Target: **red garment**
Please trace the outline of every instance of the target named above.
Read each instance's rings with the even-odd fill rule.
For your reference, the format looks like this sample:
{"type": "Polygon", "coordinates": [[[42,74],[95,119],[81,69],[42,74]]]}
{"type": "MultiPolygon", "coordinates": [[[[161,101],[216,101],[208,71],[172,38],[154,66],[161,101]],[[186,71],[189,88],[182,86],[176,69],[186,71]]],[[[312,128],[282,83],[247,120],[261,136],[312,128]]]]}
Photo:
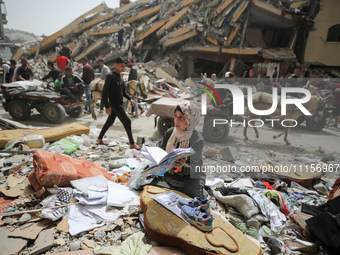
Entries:
{"type": "Polygon", "coordinates": [[[66,68],[67,66],[68,61],[69,59],[67,57],[63,56],[58,56],[56,60],[56,62],[58,66],[58,68],[62,70],[66,68]]]}
{"type": "Polygon", "coordinates": [[[266,181],[262,181],[262,183],[268,188],[266,189],[273,190],[272,186],[266,181]]]}
{"type": "Polygon", "coordinates": [[[333,92],[333,94],[335,97],[333,103],[333,105],[340,105],[340,83],[338,84],[337,84],[333,92]]]}

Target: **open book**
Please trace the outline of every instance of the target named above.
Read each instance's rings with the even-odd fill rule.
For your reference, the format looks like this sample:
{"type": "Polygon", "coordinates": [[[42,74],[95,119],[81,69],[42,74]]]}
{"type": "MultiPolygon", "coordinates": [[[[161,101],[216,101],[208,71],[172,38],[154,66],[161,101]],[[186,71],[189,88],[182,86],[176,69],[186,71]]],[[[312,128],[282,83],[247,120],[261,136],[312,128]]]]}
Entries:
{"type": "Polygon", "coordinates": [[[147,152],[142,152],[142,155],[146,158],[151,161],[150,167],[143,171],[142,174],[147,175],[154,175],[161,176],[163,175],[174,167],[173,163],[178,160],[180,159],[188,156],[195,153],[193,149],[191,148],[178,148],[173,150],[169,153],[158,147],[145,147],[147,152]]]}

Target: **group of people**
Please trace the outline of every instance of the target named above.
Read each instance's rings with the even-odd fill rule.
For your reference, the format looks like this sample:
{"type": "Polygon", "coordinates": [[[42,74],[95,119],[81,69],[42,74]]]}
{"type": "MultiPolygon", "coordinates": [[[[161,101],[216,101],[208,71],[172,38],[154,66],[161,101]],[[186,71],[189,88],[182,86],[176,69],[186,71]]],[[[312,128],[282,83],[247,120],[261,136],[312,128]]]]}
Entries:
{"type": "Polygon", "coordinates": [[[2,58],[0,58],[0,72],[2,72],[3,76],[2,84],[3,83],[9,83],[17,81],[26,81],[31,79],[33,75],[33,73],[32,69],[28,63],[28,61],[25,57],[21,59],[21,64],[17,64],[16,60],[11,59],[9,64],[5,62],[4,62],[2,58]]]}

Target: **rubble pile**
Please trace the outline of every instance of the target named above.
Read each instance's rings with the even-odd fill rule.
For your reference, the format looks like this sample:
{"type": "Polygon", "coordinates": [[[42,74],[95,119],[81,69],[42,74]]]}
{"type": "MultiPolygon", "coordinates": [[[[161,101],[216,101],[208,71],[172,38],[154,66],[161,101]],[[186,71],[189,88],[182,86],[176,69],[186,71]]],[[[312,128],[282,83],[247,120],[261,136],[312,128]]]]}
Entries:
{"type": "MultiPolygon", "coordinates": [[[[127,137],[107,137],[110,142],[107,146],[94,142],[100,131],[93,123],[88,134],[72,135],[52,143],[43,143],[35,148],[29,148],[32,144],[18,140],[8,142],[0,154],[0,195],[0,238],[3,245],[2,254],[14,254],[22,250],[22,254],[47,254],[81,250],[93,250],[99,254],[106,249],[121,249],[135,238],[140,239],[140,245],[148,251],[155,243],[148,237],[145,242],[141,241],[145,233],[142,212],[139,206],[140,192],[129,189],[126,185],[132,180],[135,173],[145,166],[145,159],[141,156],[141,152],[134,149],[129,149],[127,137]],[[67,186],[47,185],[37,188],[29,176],[38,174],[36,158],[37,153],[53,153],[57,158],[65,153],[76,160],[80,159],[100,165],[109,175],[110,181],[102,175],[71,180],[67,186]]],[[[207,175],[206,189],[212,202],[211,209],[226,217],[229,222],[244,233],[260,241],[263,254],[274,254],[270,244],[260,240],[267,238],[280,240],[280,251],[294,250],[294,254],[300,254],[307,248],[309,252],[315,251],[316,247],[310,236],[301,231],[301,222],[297,222],[303,204],[318,206],[327,203],[330,196],[335,197],[340,194],[337,188],[330,190],[338,177],[338,171],[329,171],[323,175],[320,171],[306,176],[299,170],[296,175],[281,175],[277,171],[267,172],[263,175],[254,171],[253,175],[241,169],[245,166],[286,165],[305,166],[330,164],[335,167],[340,157],[334,152],[326,152],[320,148],[311,153],[299,147],[287,147],[268,145],[241,146],[235,143],[228,146],[208,144],[203,153],[204,165],[210,166],[217,162],[230,167],[229,172],[217,172],[207,175]],[[248,212],[243,205],[232,201],[245,199],[243,195],[239,195],[239,189],[250,191],[255,199],[264,195],[282,218],[279,224],[268,213],[255,207],[248,212]],[[296,246],[297,239],[305,245],[296,246]],[[261,233],[254,230],[251,226],[260,229],[261,233]],[[283,197],[279,200],[278,195],[283,197]]],[[[156,141],[146,140],[144,146],[155,146],[156,141]]],[[[63,178],[67,178],[69,170],[63,173],[63,178]]],[[[58,184],[57,178],[52,183],[58,184]]],[[[132,247],[138,247],[133,242],[132,247]]]]}
{"type": "Polygon", "coordinates": [[[294,52],[288,44],[269,45],[269,41],[264,33],[265,26],[259,15],[264,15],[268,12],[275,16],[274,28],[277,25],[279,29],[293,27],[293,17],[302,18],[301,13],[290,12],[291,5],[296,8],[301,6],[301,12],[309,8],[307,1],[301,1],[297,3],[289,1],[250,1],[246,0],[206,1],[199,0],[173,1],[153,1],[139,0],[114,10],[110,9],[103,3],[54,34],[43,39],[40,43],[29,50],[21,50],[15,55],[16,61],[23,55],[35,58],[35,62],[41,58],[45,66],[48,60],[55,61],[56,57],[55,47],[62,39],[72,50],[72,59],[77,62],[83,57],[88,57],[96,67],[95,59],[103,57],[110,68],[116,56],[132,57],[137,62],[145,63],[152,60],[157,66],[167,70],[172,77],[182,77],[187,76],[187,60],[185,56],[188,52],[197,52],[217,54],[255,55],[270,59],[291,61],[296,59],[294,52]],[[285,16],[280,13],[287,9],[285,16]],[[281,22],[278,26],[275,22],[281,22]]]}

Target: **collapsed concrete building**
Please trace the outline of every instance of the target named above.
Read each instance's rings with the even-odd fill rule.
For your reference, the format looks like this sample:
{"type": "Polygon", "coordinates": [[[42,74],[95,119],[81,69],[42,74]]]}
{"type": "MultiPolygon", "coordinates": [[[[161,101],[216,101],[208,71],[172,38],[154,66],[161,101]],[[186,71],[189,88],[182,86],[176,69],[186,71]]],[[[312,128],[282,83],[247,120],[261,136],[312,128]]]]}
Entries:
{"type": "Polygon", "coordinates": [[[114,58],[118,55],[132,57],[138,62],[147,62],[151,60],[165,63],[175,69],[174,75],[181,79],[189,77],[199,77],[201,73],[211,74],[216,73],[221,76],[225,71],[232,70],[239,76],[246,70],[254,68],[255,77],[262,77],[266,74],[271,75],[274,71],[274,67],[278,67],[279,77],[284,76],[288,73],[299,72],[303,67],[299,63],[335,67],[339,68],[339,38],[335,38],[337,43],[324,42],[317,37],[323,32],[322,38],[326,38],[325,31],[325,26],[336,26],[333,30],[337,31],[340,22],[339,16],[330,14],[340,4],[335,0],[331,0],[326,2],[318,0],[212,0],[208,1],[198,0],[187,0],[181,1],[161,0],[157,1],[139,0],[135,2],[123,1],[120,8],[112,10],[103,3],[84,14],[65,27],[52,35],[47,37],[28,51],[21,49],[13,56],[17,60],[24,54],[53,61],[57,58],[54,49],[57,44],[58,40],[63,40],[73,50],[72,57],[74,61],[78,61],[85,56],[92,60],[103,56],[107,64],[112,68],[114,58]],[[326,14],[332,20],[325,23],[323,18],[326,14]]]}

